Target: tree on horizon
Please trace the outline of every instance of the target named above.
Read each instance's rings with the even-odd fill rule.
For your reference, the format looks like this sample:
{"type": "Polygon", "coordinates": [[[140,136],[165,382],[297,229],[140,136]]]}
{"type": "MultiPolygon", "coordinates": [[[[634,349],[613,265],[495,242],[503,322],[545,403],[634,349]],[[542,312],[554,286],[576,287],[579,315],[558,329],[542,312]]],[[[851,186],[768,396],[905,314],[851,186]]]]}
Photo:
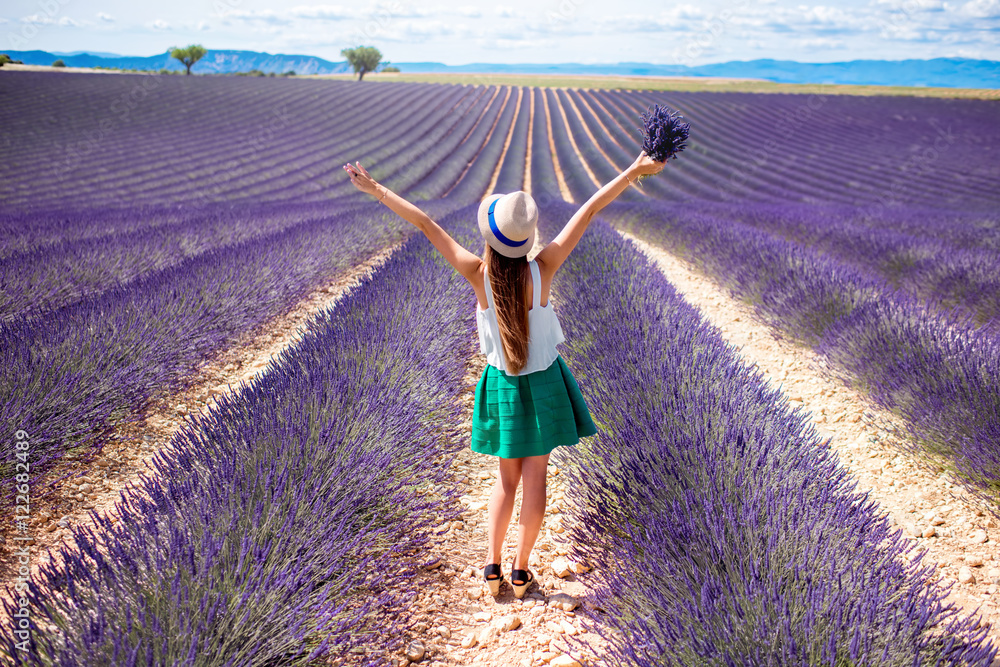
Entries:
{"type": "Polygon", "coordinates": [[[191,75],[191,67],[199,60],[207,54],[207,49],[200,45],[190,45],[185,48],[170,47],[170,56],[178,60],[185,65],[187,75],[191,75]]]}
{"type": "Polygon", "coordinates": [[[365,73],[376,70],[382,58],[381,52],[375,47],[360,46],[353,48],[346,48],[341,51],[341,55],[345,57],[356,73],[358,73],[358,80],[361,81],[365,73]]]}

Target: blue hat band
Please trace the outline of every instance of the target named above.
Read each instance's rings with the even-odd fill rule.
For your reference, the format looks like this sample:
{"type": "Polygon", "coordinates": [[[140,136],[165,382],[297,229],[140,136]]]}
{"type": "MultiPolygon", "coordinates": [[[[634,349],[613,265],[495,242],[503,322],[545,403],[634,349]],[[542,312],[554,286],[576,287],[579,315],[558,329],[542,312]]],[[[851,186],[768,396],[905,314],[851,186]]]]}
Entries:
{"type": "Polygon", "coordinates": [[[491,231],[497,239],[506,245],[515,248],[523,245],[527,242],[528,238],[520,241],[513,241],[509,239],[501,233],[497,226],[494,215],[494,209],[499,199],[499,197],[491,203],[488,210],[488,219],[491,231]]]}

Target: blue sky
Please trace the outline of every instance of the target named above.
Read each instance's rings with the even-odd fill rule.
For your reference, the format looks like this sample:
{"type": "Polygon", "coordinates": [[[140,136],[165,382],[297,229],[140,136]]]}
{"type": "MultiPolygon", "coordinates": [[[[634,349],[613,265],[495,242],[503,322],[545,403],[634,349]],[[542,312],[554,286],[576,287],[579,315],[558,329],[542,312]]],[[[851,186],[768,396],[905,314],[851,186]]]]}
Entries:
{"type": "Polygon", "coordinates": [[[454,65],[475,62],[518,63],[613,63],[629,61],[693,65],[734,60],[769,58],[817,62],[871,59],[962,57],[1000,60],[1000,0],[843,0],[834,4],[811,4],[788,0],[701,0],[696,4],[647,1],[589,2],[585,0],[503,0],[501,5],[465,1],[416,3],[398,1],[339,4],[299,2],[280,3],[249,0],[178,0],[168,3],[149,3],[132,0],[5,0],[0,11],[0,50],[96,51],[149,56],[173,47],[199,42],[208,48],[256,50],[274,53],[309,54],[340,62],[340,49],[361,44],[377,46],[388,60],[396,62],[433,61],[454,65]]]}

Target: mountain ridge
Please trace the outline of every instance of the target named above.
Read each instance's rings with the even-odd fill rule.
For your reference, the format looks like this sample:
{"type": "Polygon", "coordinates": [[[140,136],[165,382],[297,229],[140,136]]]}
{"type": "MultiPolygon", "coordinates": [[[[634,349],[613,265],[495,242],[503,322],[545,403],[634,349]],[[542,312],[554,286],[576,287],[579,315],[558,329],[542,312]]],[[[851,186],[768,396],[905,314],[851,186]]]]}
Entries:
{"type": "MultiPolygon", "coordinates": [[[[961,58],[936,58],[932,59],[880,60],[857,60],[827,63],[805,63],[787,60],[761,59],[690,66],[629,62],[602,64],[560,63],[527,63],[523,64],[479,63],[448,65],[431,61],[391,63],[405,72],[420,73],[444,72],[638,76],[703,76],[760,79],[782,83],[843,84],[978,88],[1000,88],[1000,62],[961,58]]],[[[266,73],[281,73],[292,70],[299,74],[330,74],[351,72],[348,62],[333,62],[316,56],[280,54],[242,50],[211,50],[194,67],[192,73],[236,73],[256,69],[266,73]]],[[[70,67],[114,67],[127,69],[184,71],[184,67],[166,52],[150,56],[126,56],[77,51],[69,53],[36,51],[5,51],[11,58],[35,65],[49,65],[58,58],[70,67]]]]}

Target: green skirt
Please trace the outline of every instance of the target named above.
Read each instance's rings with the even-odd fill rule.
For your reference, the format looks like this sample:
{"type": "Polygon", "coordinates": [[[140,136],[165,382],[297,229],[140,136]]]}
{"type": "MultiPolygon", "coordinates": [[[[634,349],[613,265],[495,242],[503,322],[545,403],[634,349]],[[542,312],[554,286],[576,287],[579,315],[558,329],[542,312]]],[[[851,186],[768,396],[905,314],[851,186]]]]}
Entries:
{"type": "Polygon", "coordinates": [[[595,435],[597,430],[578,385],[562,357],[558,357],[547,369],[525,375],[511,376],[491,365],[487,365],[476,387],[472,429],[471,448],[474,452],[508,458],[549,454],[555,447],[575,445],[581,437],[595,435]]]}

